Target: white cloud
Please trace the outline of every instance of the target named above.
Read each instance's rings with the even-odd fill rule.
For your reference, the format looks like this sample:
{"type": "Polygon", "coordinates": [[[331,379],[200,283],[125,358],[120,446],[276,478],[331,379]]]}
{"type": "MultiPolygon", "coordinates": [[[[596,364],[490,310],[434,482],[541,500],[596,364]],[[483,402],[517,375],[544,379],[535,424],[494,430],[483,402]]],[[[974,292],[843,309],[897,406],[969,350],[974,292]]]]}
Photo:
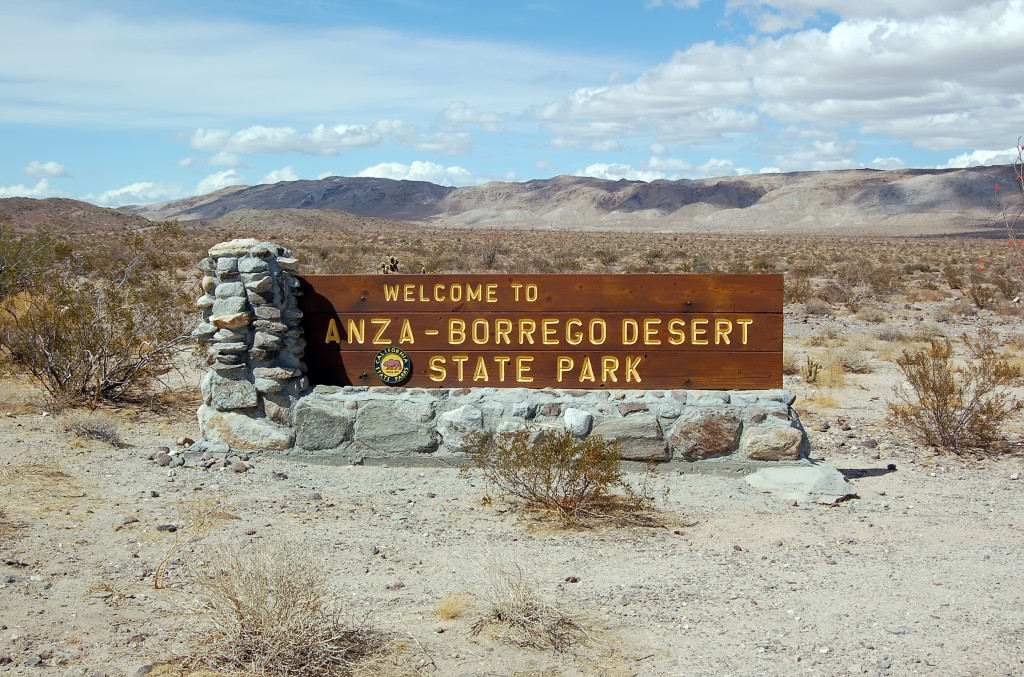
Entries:
{"type": "Polygon", "coordinates": [[[627,164],[612,163],[612,164],[596,163],[588,166],[582,170],[577,170],[576,175],[612,180],[624,179],[634,181],[643,181],[647,182],[667,178],[663,172],[642,170],[633,167],[627,164]]]}
{"type": "Polygon", "coordinates": [[[198,183],[196,189],[196,195],[204,195],[234,185],[243,185],[245,182],[244,177],[234,169],[229,169],[209,175],[198,183]]]}
{"type": "Polygon", "coordinates": [[[325,171],[327,172],[322,172],[316,176],[317,180],[320,180],[338,175],[334,172],[330,171],[325,171]]]}
{"type": "Polygon", "coordinates": [[[653,139],[656,144],[736,143],[778,124],[833,131],[848,130],[902,140],[931,150],[993,147],[994,140],[1016,138],[1020,120],[1010,113],[1024,109],[1018,70],[1020,37],[1024,32],[1024,0],[981,0],[967,4],[959,0],[911,0],[908,4],[876,0],[859,3],[836,0],[775,0],[769,3],[734,1],[734,10],[762,6],[782,11],[829,9],[845,17],[827,30],[807,29],[775,37],[754,37],[742,44],[701,43],[692,45],[628,82],[578,88],[559,101],[529,108],[528,115],[543,121],[555,147],[569,148],[594,138],[653,139]]]}
{"type": "Polygon", "coordinates": [[[177,199],[184,196],[179,185],[174,184],[151,182],[136,182],[124,187],[106,191],[98,195],[88,194],[81,199],[100,206],[115,207],[131,204],[149,204],[177,199]]]}
{"type": "Polygon", "coordinates": [[[211,166],[240,167],[246,167],[246,164],[237,154],[221,151],[206,160],[207,164],[211,166]]]}
{"type": "Polygon", "coordinates": [[[880,170],[891,170],[900,169],[905,166],[903,161],[897,157],[890,156],[885,158],[877,157],[867,165],[868,168],[880,170]]]}
{"type": "Polygon", "coordinates": [[[192,168],[197,162],[195,158],[191,157],[185,157],[180,160],[176,163],[177,167],[182,168],[192,168]]]}
{"type": "Polygon", "coordinates": [[[71,176],[63,164],[52,161],[41,163],[37,161],[32,161],[23,169],[23,173],[27,176],[38,179],[53,178],[65,178],[71,176]]]}
{"type": "Polygon", "coordinates": [[[945,163],[936,167],[940,169],[972,167],[976,166],[1010,164],[1018,158],[1016,147],[1004,150],[976,150],[960,154],[951,158],[945,163]]]}
{"type": "Polygon", "coordinates": [[[6,84],[0,122],[60,123],[194,127],[206,120],[243,119],[313,121],[358,106],[365,111],[392,111],[424,119],[451,105],[454,91],[482,111],[521,110],[525,100],[546,100],[565,90],[565,83],[599,79],[622,60],[600,48],[581,55],[566,48],[543,49],[524,42],[502,43],[473,35],[462,38],[442,37],[420,26],[408,31],[375,28],[352,21],[267,23],[243,18],[241,12],[200,12],[197,16],[148,4],[144,11],[116,3],[83,3],[42,1],[4,7],[4,53],[33,55],[33,59],[0,61],[0,80],[6,84]],[[39,50],[44,41],[61,50],[39,50]],[[540,77],[557,71],[557,79],[540,77]]]}
{"type": "Polygon", "coordinates": [[[969,5],[961,0],[904,0],[898,3],[887,0],[858,0],[854,3],[847,0],[727,0],[727,11],[744,10],[752,14],[754,24],[763,32],[770,33],[793,28],[799,28],[812,19],[826,13],[837,15],[844,19],[861,18],[894,17],[904,19],[922,19],[939,14],[956,13],[969,5]]]}
{"type": "Polygon", "coordinates": [[[780,168],[772,166],[767,166],[762,168],[757,172],[760,174],[771,174],[782,173],[782,170],[780,168]]]}
{"type": "Polygon", "coordinates": [[[497,125],[501,123],[507,118],[506,114],[487,112],[481,112],[461,101],[457,101],[452,103],[440,113],[439,118],[445,122],[461,124],[470,124],[497,125]]]}
{"type": "Polygon", "coordinates": [[[654,8],[666,6],[670,6],[680,9],[693,9],[699,7],[704,0],[648,0],[643,4],[647,8],[654,8]]]}
{"type": "Polygon", "coordinates": [[[467,169],[457,166],[445,167],[437,163],[420,161],[415,161],[408,165],[396,162],[381,163],[360,171],[356,176],[386,178],[400,180],[426,181],[440,185],[451,186],[460,186],[477,185],[487,180],[473,175],[467,169]]]}
{"type": "Polygon", "coordinates": [[[591,142],[588,147],[592,152],[617,152],[623,150],[619,142],[615,139],[604,139],[591,142]]]}
{"type": "Polygon", "coordinates": [[[30,187],[23,184],[19,184],[11,186],[0,186],[0,198],[15,197],[43,198],[50,197],[67,197],[67,193],[51,187],[47,178],[41,178],[35,186],[30,187]]]}
{"type": "Polygon", "coordinates": [[[273,184],[288,181],[296,181],[300,179],[293,167],[289,165],[279,170],[275,170],[270,172],[258,182],[261,184],[273,184]]]}
{"type": "Polygon", "coordinates": [[[329,126],[321,123],[305,133],[290,127],[272,127],[256,125],[235,132],[201,128],[194,131],[189,138],[190,145],[197,150],[216,153],[215,158],[237,158],[236,153],[249,154],[272,154],[297,153],[318,156],[335,156],[348,149],[375,147],[388,138],[398,145],[410,147],[416,150],[453,155],[467,152],[473,145],[471,135],[458,129],[428,134],[419,133],[414,125],[397,120],[381,120],[371,126],[339,124],[329,126]]]}

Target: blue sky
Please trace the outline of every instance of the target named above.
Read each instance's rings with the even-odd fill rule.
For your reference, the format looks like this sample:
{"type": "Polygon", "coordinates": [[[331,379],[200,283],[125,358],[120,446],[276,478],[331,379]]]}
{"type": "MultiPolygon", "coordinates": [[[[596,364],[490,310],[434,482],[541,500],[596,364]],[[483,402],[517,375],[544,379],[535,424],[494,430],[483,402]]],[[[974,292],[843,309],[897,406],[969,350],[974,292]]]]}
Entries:
{"type": "Polygon", "coordinates": [[[518,2],[395,0],[176,0],[171,4],[124,0],[0,0],[0,196],[69,197],[107,206],[167,201],[227,187],[329,176],[378,176],[460,186],[496,180],[521,181],[564,174],[644,180],[712,177],[761,172],[857,168],[952,167],[1009,162],[1016,137],[1024,133],[1024,101],[1020,57],[1024,37],[1024,0],[614,0],[518,2]]]}

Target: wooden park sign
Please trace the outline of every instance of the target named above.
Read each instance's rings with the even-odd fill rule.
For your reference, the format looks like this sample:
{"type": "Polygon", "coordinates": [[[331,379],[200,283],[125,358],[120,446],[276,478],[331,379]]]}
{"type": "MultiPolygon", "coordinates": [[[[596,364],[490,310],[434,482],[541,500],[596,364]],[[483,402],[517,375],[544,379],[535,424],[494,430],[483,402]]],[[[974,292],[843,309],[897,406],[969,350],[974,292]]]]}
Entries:
{"type": "Polygon", "coordinates": [[[308,374],[313,384],[424,387],[504,387],[609,389],[758,389],[782,387],[783,310],[783,276],[777,275],[554,274],[550,275],[310,275],[301,277],[308,374]]]}

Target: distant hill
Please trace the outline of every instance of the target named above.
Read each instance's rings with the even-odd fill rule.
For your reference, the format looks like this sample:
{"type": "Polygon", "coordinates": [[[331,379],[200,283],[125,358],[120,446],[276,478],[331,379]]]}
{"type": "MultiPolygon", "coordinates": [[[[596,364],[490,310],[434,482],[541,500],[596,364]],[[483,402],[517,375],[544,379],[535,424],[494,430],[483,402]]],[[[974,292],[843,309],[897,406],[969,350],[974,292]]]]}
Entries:
{"type": "MultiPolygon", "coordinates": [[[[1008,165],[950,170],[854,170],[750,175],[697,180],[639,182],[566,176],[517,183],[493,182],[474,187],[452,188],[424,182],[369,178],[331,177],[316,181],[297,181],[247,187],[232,187],[209,195],[156,205],[125,207],[123,211],[153,219],[237,221],[225,216],[247,209],[247,219],[266,220],[254,214],[263,210],[337,210],[359,216],[401,220],[446,227],[491,227],[617,229],[638,229],[689,232],[736,232],[906,235],[947,234],[981,231],[999,232],[998,209],[993,190],[996,183],[1012,183],[1008,165]]],[[[322,220],[333,222],[340,218],[335,214],[322,220]]]]}
{"type": "Polygon", "coordinates": [[[86,202],[61,198],[38,199],[19,197],[0,199],[0,225],[9,224],[15,232],[23,233],[41,225],[57,228],[71,228],[75,230],[109,230],[127,227],[140,228],[152,225],[150,221],[143,217],[129,212],[96,206],[86,202]]]}

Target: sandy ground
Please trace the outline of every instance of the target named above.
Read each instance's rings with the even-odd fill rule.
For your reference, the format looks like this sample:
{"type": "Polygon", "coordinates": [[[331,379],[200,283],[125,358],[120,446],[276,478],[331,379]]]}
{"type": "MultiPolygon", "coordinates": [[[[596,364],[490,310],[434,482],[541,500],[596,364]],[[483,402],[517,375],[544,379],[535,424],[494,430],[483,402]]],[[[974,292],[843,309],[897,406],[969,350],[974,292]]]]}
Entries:
{"type": "MultiPolygon", "coordinates": [[[[880,360],[872,373],[852,376],[827,393],[787,376],[812,442],[812,455],[843,471],[857,497],[833,507],[796,503],[753,490],[739,477],[660,472],[651,487],[658,498],[657,526],[601,526],[568,531],[518,512],[501,500],[485,501],[482,478],[451,469],[326,466],[285,459],[257,458],[247,474],[159,468],[149,457],[195,430],[191,413],[183,405],[177,414],[110,412],[129,446],[120,448],[66,434],[58,417],[44,416],[23,384],[4,382],[0,417],[0,674],[101,675],[169,674],[163,663],[197,651],[195,607],[204,594],[197,577],[217,543],[293,542],[323,561],[351,611],[403,641],[407,668],[434,675],[1024,675],[1024,478],[1024,459],[1018,452],[983,460],[939,456],[883,422],[896,367],[880,360]],[[471,627],[486,611],[486,570],[497,561],[519,564],[538,596],[574,615],[591,637],[562,653],[508,645],[471,627]],[[170,558],[163,589],[153,587],[153,570],[171,551],[175,536],[164,525],[187,527],[187,508],[198,500],[228,506],[228,514],[208,537],[170,558]],[[434,612],[446,597],[459,594],[468,602],[461,616],[440,621],[434,612]]],[[[786,339],[798,347],[829,323],[848,335],[866,335],[875,329],[853,319],[789,315],[786,339]]],[[[1014,318],[985,318],[1005,332],[1017,331],[1014,318]]],[[[1019,421],[1009,428],[1010,442],[1021,442],[1019,421]]]]}

